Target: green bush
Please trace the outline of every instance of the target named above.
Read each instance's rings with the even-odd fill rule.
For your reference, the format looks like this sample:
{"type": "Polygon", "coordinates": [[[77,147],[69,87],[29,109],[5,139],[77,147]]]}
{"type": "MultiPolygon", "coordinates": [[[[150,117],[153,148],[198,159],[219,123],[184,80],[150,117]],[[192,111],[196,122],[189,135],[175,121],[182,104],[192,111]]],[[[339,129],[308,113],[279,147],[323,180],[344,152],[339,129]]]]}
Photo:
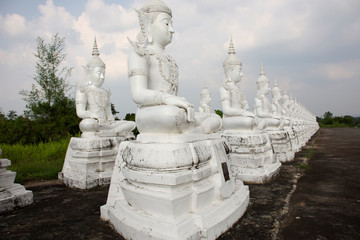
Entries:
{"type": "Polygon", "coordinates": [[[6,158],[11,160],[11,166],[7,169],[16,172],[16,177],[15,182],[23,184],[24,182],[32,180],[43,180],[56,179],[58,174],[62,169],[66,153],[70,138],[66,138],[57,142],[42,143],[35,145],[28,145],[16,144],[12,145],[6,144],[0,144],[0,149],[2,150],[2,154],[1,158],[6,158]]]}

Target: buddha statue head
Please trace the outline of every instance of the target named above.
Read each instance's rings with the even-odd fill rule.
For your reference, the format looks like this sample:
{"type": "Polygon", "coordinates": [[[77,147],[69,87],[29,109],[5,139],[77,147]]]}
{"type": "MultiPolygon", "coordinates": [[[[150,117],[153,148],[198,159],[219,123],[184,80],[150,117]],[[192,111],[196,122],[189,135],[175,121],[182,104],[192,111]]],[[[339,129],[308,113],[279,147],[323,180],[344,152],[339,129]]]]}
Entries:
{"type": "Polygon", "coordinates": [[[281,100],[281,91],[277,84],[277,80],[275,78],[274,87],[272,89],[272,98],[274,102],[277,102],[281,100]]]}
{"type": "Polygon", "coordinates": [[[242,73],[242,63],[239,58],[235,55],[235,50],[233,45],[232,38],[231,37],[230,41],[228,53],[228,56],[224,62],[223,65],[225,76],[225,81],[232,81],[235,83],[240,82],[242,78],[243,74],[242,73]]]}
{"type": "Polygon", "coordinates": [[[287,107],[289,103],[289,97],[286,93],[286,92],[285,90],[283,97],[282,95],[282,100],[283,106],[287,107]]]}
{"type": "Polygon", "coordinates": [[[260,76],[256,82],[258,94],[259,93],[266,95],[269,93],[270,89],[270,82],[268,78],[265,75],[264,69],[262,63],[261,65],[261,69],[260,76]]]}
{"type": "Polygon", "coordinates": [[[138,43],[151,45],[152,44],[158,44],[162,47],[164,47],[170,43],[171,43],[174,31],[172,27],[172,12],[170,8],[161,0],[148,0],[145,4],[140,10],[136,10],[138,14],[139,22],[141,29],[137,36],[138,43]]]}
{"type": "Polygon", "coordinates": [[[87,75],[89,82],[88,80],[88,85],[92,85],[98,87],[102,86],[103,83],[105,79],[105,72],[106,66],[105,64],[99,57],[100,54],[97,45],[96,38],[95,38],[93,46],[92,57],[89,61],[85,67],[85,71],[87,75]]]}

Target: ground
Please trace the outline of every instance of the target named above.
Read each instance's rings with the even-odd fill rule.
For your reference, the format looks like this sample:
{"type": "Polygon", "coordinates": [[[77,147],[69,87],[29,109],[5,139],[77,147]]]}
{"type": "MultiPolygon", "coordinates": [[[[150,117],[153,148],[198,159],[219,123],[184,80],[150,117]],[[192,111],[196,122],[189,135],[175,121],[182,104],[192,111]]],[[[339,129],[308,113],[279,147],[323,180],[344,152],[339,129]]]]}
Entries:
{"type": "MultiPolygon", "coordinates": [[[[296,154],[295,160],[289,163],[284,163],[278,177],[268,184],[258,185],[249,185],[250,191],[250,204],[244,216],[230,229],[218,239],[331,239],[360,239],[360,128],[322,128],[313,137],[302,151],[296,154]]],[[[100,206],[106,203],[108,187],[104,186],[88,190],[81,190],[68,188],[58,181],[36,182],[26,184],[26,188],[34,192],[34,203],[27,207],[17,209],[11,212],[0,215],[0,235],[2,240],[11,239],[124,239],[115,232],[108,223],[100,220],[100,206]]]]}

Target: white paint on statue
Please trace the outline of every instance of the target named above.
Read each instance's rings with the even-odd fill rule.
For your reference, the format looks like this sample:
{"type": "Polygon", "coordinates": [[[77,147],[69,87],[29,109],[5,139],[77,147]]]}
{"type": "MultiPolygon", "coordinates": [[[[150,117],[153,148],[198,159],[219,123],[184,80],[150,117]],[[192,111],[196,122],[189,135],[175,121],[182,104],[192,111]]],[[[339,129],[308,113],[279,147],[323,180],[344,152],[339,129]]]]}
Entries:
{"type": "Polygon", "coordinates": [[[269,181],[278,174],[281,164],[276,162],[273,154],[270,140],[266,132],[258,129],[257,124],[257,120],[255,116],[252,112],[247,111],[248,105],[246,100],[241,90],[238,86],[242,78],[242,64],[239,58],[236,57],[232,40],[231,38],[229,47],[228,56],[223,65],[225,75],[223,79],[222,87],[220,87],[220,95],[223,113],[223,131],[222,136],[227,142],[230,147],[229,160],[231,171],[234,177],[248,183],[264,183],[269,181]]]}
{"type": "Polygon", "coordinates": [[[94,187],[100,185],[108,185],[110,181],[119,144],[122,141],[135,138],[131,131],[135,128],[135,123],[130,121],[121,121],[115,120],[112,114],[111,109],[110,91],[106,90],[102,88],[105,78],[105,72],[106,66],[100,58],[97,44],[95,39],[92,53],[92,57],[86,66],[85,70],[88,80],[87,86],[78,86],[76,94],[76,110],[78,117],[83,119],[80,123],[79,127],[82,132],[81,138],[71,138],[67,152],[62,172],[59,173],[59,178],[63,180],[66,185],[77,188],[85,189],[94,187]]]}
{"type": "Polygon", "coordinates": [[[203,90],[201,92],[200,97],[200,101],[199,112],[202,113],[213,113],[213,111],[210,105],[211,99],[209,88],[208,90],[206,83],[204,83],[203,90]]]}
{"type": "MultiPolygon", "coordinates": [[[[261,65],[261,69],[260,76],[256,82],[257,88],[257,94],[255,100],[255,112],[259,119],[259,126],[265,129],[269,136],[274,150],[276,160],[282,162],[290,161],[294,159],[295,153],[290,140],[289,134],[283,128],[283,124],[281,118],[276,109],[273,111],[277,103],[271,104],[267,97],[270,92],[270,83],[269,79],[265,75],[263,65],[261,65]]],[[[276,94],[276,88],[275,91],[276,94]]]]}
{"type": "Polygon", "coordinates": [[[178,69],[174,59],[165,53],[165,47],[171,43],[174,32],[172,24],[172,11],[162,0],[148,0],[141,9],[137,10],[141,29],[136,42],[130,40],[133,50],[128,59],[129,76],[132,99],[138,106],[136,117],[136,123],[140,133],[135,141],[121,142],[110,187],[107,204],[101,207],[101,217],[109,221],[121,235],[128,239],[214,239],[226,230],[242,216],[247,207],[249,199],[248,187],[239,180],[236,184],[229,172],[227,162],[227,146],[216,131],[221,128],[221,120],[219,116],[209,113],[194,113],[194,106],[184,98],[177,95],[178,85],[178,69]]]}

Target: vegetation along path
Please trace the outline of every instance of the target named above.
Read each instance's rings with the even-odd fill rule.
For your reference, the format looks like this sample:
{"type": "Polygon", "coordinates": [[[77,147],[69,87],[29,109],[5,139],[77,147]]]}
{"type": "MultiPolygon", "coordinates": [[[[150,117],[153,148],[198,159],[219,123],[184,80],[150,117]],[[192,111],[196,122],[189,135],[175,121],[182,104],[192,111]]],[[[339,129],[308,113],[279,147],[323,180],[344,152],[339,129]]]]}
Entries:
{"type": "MultiPolygon", "coordinates": [[[[284,163],[279,176],[270,183],[261,185],[250,185],[250,203],[245,215],[218,239],[360,239],[360,137],[360,128],[321,128],[302,151],[296,154],[295,160],[290,163],[284,163]]],[[[67,188],[58,181],[35,184],[25,186],[34,191],[34,204],[30,206],[0,215],[0,235],[2,239],[122,239],[108,224],[99,219],[100,212],[98,208],[106,202],[108,187],[104,186],[88,190],[80,190],[67,188]]]]}

